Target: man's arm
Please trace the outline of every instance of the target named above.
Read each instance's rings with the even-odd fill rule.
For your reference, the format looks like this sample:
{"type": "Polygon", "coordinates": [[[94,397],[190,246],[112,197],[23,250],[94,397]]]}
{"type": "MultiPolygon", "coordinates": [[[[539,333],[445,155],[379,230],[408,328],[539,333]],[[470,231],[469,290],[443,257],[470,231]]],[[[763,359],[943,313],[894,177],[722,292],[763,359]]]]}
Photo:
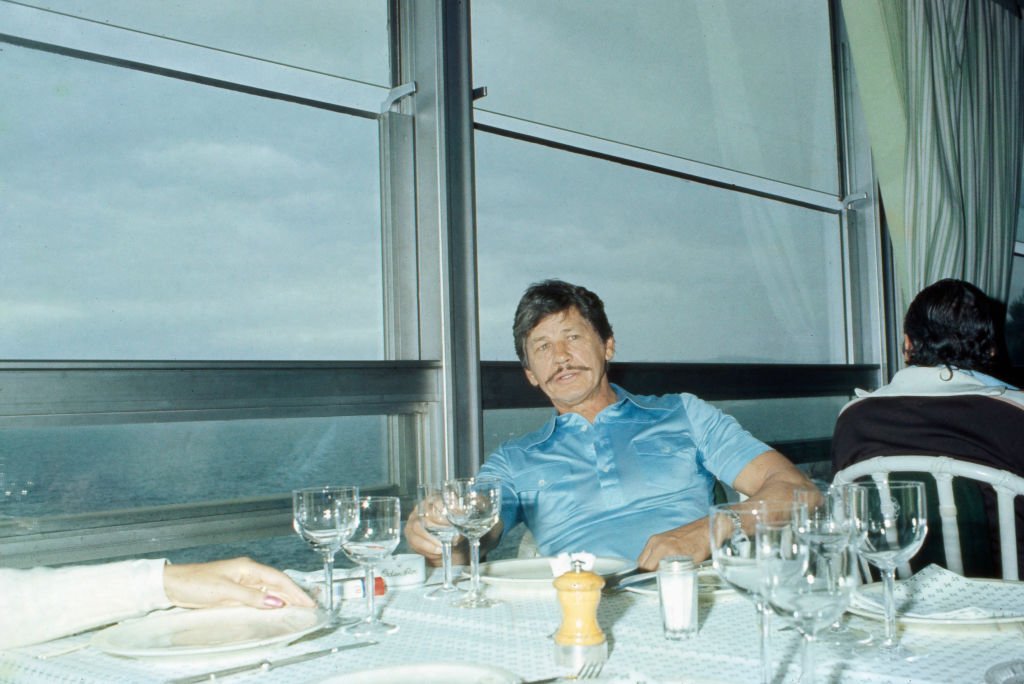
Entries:
{"type": "MultiPolygon", "coordinates": [[[[778,451],[770,450],[759,455],[744,467],[733,483],[733,488],[749,497],[750,501],[792,501],[794,489],[814,488],[809,479],[778,451]]],[[[710,545],[707,516],[682,526],[651,536],[636,562],[644,570],[655,570],[661,558],[670,555],[690,555],[696,563],[705,560],[710,555],[710,545]]]]}

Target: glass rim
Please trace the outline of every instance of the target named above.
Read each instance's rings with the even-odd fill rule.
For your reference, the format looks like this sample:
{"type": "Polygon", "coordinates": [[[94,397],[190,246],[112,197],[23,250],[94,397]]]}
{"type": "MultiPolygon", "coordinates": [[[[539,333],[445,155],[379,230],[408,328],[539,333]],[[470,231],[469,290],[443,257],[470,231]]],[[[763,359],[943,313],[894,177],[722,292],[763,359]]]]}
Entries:
{"type": "Polygon", "coordinates": [[[439,486],[444,486],[450,483],[457,483],[474,484],[478,483],[483,484],[495,483],[499,485],[504,485],[504,480],[498,476],[488,475],[484,476],[469,476],[465,477],[449,478],[440,483],[439,486]]]}
{"type": "Polygon", "coordinates": [[[352,490],[357,498],[359,495],[359,486],[355,485],[323,485],[298,488],[292,490],[293,495],[322,493],[335,492],[341,492],[347,490],[352,490]]]}
{"type": "Polygon", "coordinates": [[[758,502],[755,504],[744,505],[749,501],[728,502],[719,504],[711,504],[709,507],[709,515],[716,511],[731,511],[737,513],[751,513],[761,508],[765,508],[773,510],[790,509],[795,506],[802,505],[804,503],[793,500],[788,501],[778,501],[758,502]]]}

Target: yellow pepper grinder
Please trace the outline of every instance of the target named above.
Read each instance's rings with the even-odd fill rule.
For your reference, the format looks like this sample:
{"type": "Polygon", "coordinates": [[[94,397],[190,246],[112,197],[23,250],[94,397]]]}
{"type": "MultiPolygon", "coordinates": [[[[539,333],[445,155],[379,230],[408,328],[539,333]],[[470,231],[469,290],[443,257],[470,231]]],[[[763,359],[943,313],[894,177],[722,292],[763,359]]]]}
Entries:
{"type": "Polygon", "coordinates": [[[563,618],[560,626],[554,636],[556,664],[570,667],[573,672],[578,671],[585,663],[596,662],[604,663],[607,658],[607,645],[605,635],[597,622],[597,610],[600,599],[600,593],[605,584],[604,579],[595,573],[584,570],[582,561],[573,559],[573,569],[556,578],[553,583],[557,591],[563,618]]]}

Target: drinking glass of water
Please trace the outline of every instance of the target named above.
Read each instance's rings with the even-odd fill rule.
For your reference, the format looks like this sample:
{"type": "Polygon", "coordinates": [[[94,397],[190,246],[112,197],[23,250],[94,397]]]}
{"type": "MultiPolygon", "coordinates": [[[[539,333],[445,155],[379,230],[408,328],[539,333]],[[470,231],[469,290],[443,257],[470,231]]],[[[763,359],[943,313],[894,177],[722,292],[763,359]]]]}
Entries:
{"type": "Polygon", "coordinates": [[[443,485],[424,483],[418,485],[417,507],[416,512],[425,530],[440,542],[442,550],[443,584],[430,590],[425,594],[426,598],[434,599],[446,596],[456,596],[464,592],[453,582],[452,561],[452,544],[459,533],[448,519],[443,494],[443,485]]]}
{"type": "Polygon", "coordinates": [[[341,546],[348,557],[363,566],[365,574],[364,589],[366,600],[366,616],[359,622],[347,628],[349,633],[359,636],[378,636],[396,631],[399,627],[381,621],[376,613],[374,592],[375,574],[375,565],[393,552],[399,543],[401,530],[400,503],[398,497],[384,496],[370,496],[359,499],[359,522],[351,535],[341,546]]]}
{"type": "Polygon", "coordinates": [[[352,533],[359,521],[358,488],[353,486],[322,486],[293,490],[293,528],[311,547],[322,555],[324,564],[324,606],[331,624],[337,624],[337,613],[333,593],[333,572],[334,558],[344,542],[352,533]]]}
{"type": "Polygon", "coordinates": [[[452,605],[465,608],[478,608],[489,607],[499,602],[486,597],[481,587],[480,576],[480,538],[490,530],[498,521],[501,508],[501,481],[495,478],[475,477],[449,480],[444,483],[444,499],[448,519],[457,530],[470,541],[472,588],[466,596],[457,601],[452,605]]]}

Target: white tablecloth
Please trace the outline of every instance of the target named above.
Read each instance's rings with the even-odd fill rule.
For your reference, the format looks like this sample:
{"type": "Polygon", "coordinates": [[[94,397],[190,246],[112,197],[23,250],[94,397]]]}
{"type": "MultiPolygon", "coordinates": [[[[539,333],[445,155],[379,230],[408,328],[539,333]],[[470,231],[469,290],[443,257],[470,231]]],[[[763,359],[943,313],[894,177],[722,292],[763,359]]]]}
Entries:
{"type": "MultiPolygon", "coordinates": [[[[400,626],[399,632],[383,637],[378,645],[347,651],[276,670],[235,676],[227,681],[312,682],[341,673],[400,664],[464,662],[499,666],[527,679],[566,674],[554,665],[551,635],[561,619],[557,601],[547,596],[502,594],[503,604],[489,609],[467,610],[423,598],[423,586],[390,591],[380,602],[384,619],[400,626]]],[[[750,602],[735,593],[702,598],[700,634],[694,639],[678,642],[663,639],[656,596],[620,592],[602,596],[598,620],[609,638],[610,654],[601,680],[620,682],[756,682],[758,669],[754,608],[750,602]]],[[[1019,623],[962,627],[906,627],[903,643],[926,657],[915,663],[879,664],[819,647],[817,677],[820,682],[966,683],[984,681],[984,674],[993,664],[1024,656],[1024,630],[1019,623]]],[[[119,658],[88,648],[59,655],[52,654],[89,641],[88,634],[0,654],[0,682],[160,682],[217,669],[224,661],[119,658]]],[[[778,682],[794,682],[799,676],[799,639],[794,630],[775,631],[772,638],[778,682]]],[[[267,654],[273,660],[356,640],[342,633],[334,633],[277,649],[267,654]]],[[[853,617],[852,624],[878,633],[883,628],[880,623],[853,617]]],[[[347,602],[344,614],[359,614],[361,602],[347,602]]],[[[776,628],[786,624],[778,618],[776,628]]]]}

